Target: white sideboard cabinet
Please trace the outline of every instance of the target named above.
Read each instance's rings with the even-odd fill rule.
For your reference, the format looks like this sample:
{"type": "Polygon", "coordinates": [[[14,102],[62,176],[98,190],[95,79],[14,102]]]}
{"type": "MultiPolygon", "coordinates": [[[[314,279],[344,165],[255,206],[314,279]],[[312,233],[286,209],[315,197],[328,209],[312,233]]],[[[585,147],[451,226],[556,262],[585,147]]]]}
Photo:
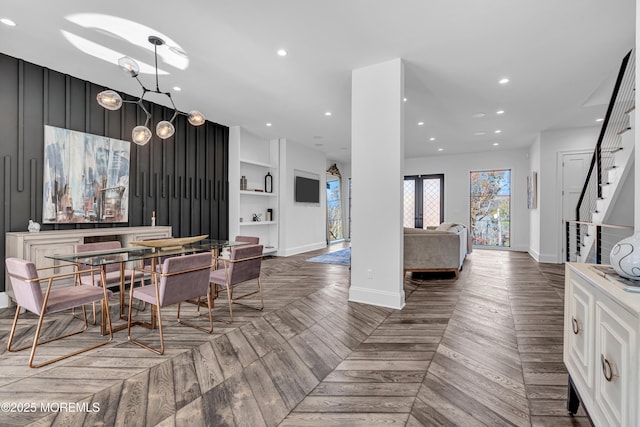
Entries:
{"type": "MultiPolygon", "coordinates": [[[[54,261],[45,256],[56,253],[71,253],[75,252],[76,245],[98,239],[111,239],[120,241],[123,247],[127,247],[131,241],[172,236],[172,226],[144,226],[142,227],[121,227],[42,231],[37,233],[23,232],[9,232],[5,234],[6,257],[15,257],[33,261],[38,268],[54,266],[54,261]]],[[[5,274],[5,292],[11,292],[11,285],[5,274]]]]}
{"type": "Polygon", "coordinates": [[[605,426],[640,426],[638,402],[640,395],[640,368],[639,363],[640,347],[638,339],[640,324],[640,293],[626,291],[621,284],[603,276],[594,270],[590,264],[567,263],[565,279],[564,326],[564,350],[563,359],[569,373],[569,386],[567,407],[570,413],[576,413],[581,402],[596,427],[605,426]]]}

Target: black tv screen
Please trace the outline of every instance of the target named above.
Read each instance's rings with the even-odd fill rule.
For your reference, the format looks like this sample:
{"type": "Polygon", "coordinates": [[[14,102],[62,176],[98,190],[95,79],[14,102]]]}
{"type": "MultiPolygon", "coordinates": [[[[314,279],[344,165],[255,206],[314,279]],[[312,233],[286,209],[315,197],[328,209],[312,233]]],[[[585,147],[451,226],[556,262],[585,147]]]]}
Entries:
{"type": "Polygon", "coordinates": [[[295,202],[312,203],[320,203],[320,195],[319,191],[320,187],[320,181],[317,179],[312,179],[299,176],[295,176],[295,202]]]}

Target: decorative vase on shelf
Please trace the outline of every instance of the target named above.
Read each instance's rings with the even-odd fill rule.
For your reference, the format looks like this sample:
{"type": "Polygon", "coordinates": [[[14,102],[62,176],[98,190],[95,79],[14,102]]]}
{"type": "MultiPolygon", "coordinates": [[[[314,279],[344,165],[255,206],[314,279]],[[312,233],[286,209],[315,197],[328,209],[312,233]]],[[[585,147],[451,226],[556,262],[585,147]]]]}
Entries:
{"type": "Polygon", "coordinates": [[[640,280],[640,231],[636,231],[633,235],[622,240],[615,244],[611,251],[610,258],[610,262],[615,271],[621,276],[633,280],[640,280]]]}
{"type": "Polygon", "coordinates": [[[266,175],[265,178],[265,186],[264,188],[266,193],[272,193],[273,189],[273,178],[269,171],[266,175]]]}
{"type": "Polygon", "coordinates": [[[247,190],[247,180],[246,176],[242,176],[240,182],[240,190],[247,190]]]}
{"type": "Polygon", "coordinates": [[[32,220],[29,220],[28,227],[28,231],[33,233],[41,231],[40,230],[41,226],[39,223],[32,220]]]}

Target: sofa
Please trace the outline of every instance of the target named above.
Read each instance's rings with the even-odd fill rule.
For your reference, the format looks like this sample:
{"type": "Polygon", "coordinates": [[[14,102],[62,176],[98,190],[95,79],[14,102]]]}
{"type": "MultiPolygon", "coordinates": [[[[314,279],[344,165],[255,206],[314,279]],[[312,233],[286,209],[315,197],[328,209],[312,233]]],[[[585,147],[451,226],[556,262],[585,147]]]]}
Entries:
{"type": "Polygon", "coordinates": [[[437,227],[430,227],[426,229],[404,228],[404,275],[408,272],[454,272],[457,278],[467,254],[471,251],[470,238],[467,227],[461,224],[453,223],[444,223],[437,227]]]}

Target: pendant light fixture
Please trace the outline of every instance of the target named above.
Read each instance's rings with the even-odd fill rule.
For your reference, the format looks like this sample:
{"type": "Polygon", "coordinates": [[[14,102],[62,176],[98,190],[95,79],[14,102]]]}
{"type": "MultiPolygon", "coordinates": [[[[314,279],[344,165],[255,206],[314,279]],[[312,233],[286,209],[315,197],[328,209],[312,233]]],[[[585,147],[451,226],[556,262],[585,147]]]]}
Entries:
{"type": "Polygon", "coordinates": [[[135,101],[123,100],[121,96],[116,92],[112,90],[105,90],[99,93],[96,98],[99,105],[108,110],[116,110],[120,109],[123,103],[135,103],[143,110],[146,116],[144,125],[135,126],[132,132],[132,141],[139,145],[145,145],[152,138],[152,133],[148,126],[151,116],[150,112],[144,106],[143,101],[146,94],[150,92],[167,96],[171,103],[174,113],[170,120],[162,120],[156,126],[156,134],[159,138],[164,139],[170,138],[175,132],[174,121],[178,114],[187,116],[188,122],[194,126],[199,126],[205,123],[205,117],[198,111],[192,109],[188,114],[178,111],[172,98],[170,92],[164,92],[159,89],[157,56],[157,47],[166,44],[163,40],[156,36],[149,36],[148,41],[154,46],[155,68],[156,86],[155,90],[146,88],[138,77],[139,73],[139,65],[134,59],[125,56],[119,59],[118,63],[121,69],[131,77],[135,78],[140,85],[143,91],[141,96],[135,101]]]}

